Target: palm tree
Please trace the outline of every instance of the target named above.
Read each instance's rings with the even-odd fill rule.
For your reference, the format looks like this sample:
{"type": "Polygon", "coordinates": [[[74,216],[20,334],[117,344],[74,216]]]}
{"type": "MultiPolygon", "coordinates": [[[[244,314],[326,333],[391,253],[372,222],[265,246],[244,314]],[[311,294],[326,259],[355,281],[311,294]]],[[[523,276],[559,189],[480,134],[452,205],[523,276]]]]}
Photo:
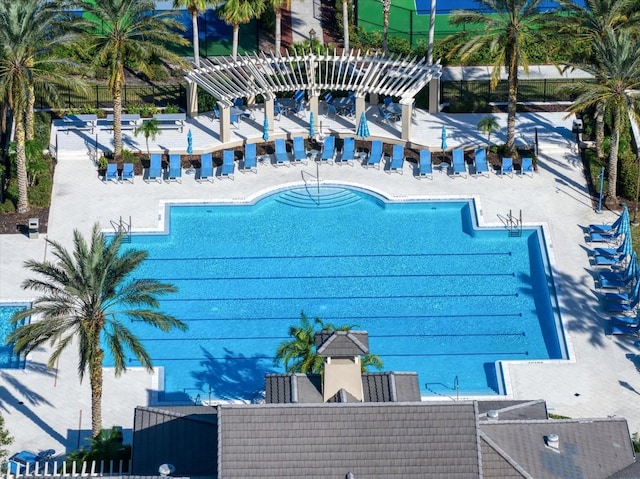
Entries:
{"type": "Polygon", "coordinates": [[[170,11],[156,11],[154,0],[96,0],[89,2],[82,0],[71,0],[84,9],[86,20],[79,20],[79,24],[83,26],[88,33],[88,53],[96,65],[106,65],[108,70],[108,83],[113,99],[113,113],[114,155],[117,160],[122,156],[122,138],[121,123],[123,90],[125,82],[125,63],[133,63],[138,70],[145,74],[149,74],[151,65],[159,58],[180,65],[184,63],[179,56],[168,49],[168,45],[185,45],[189,43],[177,32],[184,30],[184,26],[175,18],[175,13],[170,11]]]}
{"type": "Polygon", "coordinates": [[[495,131],[499,130],[499,125],[494,115],[486,115],[478,122],[477,127],[480,132],[487,135],[488,146],[490,144],[490,140],[491,134],[495,131]]]}
{"type": "Polygon", "coordinates": [[[390,8],[391,4],[391,0],[382,0],[383,8],[383,53],[385,56],[387,52],[388,42],[389,17],[390,8]]]}
{"type": "Polygon", "coordinates": [[[33,117],[34,91],[36,87],[45,93],[54,106],[58,101],[60,86],[80,88],[83,83],[68,73],[79,67],[74,63],[59,56],[59,52],[66,46],[70,45],[79,37],[65,32],[63,20],[64,16],[54,2],[47,0],[14,0],[0,3],[0,96],[7,99],[7,103],[13,112],[17,165],[18,200],[17,209],[20,214],[28,211],[27,180],[25,144],[27,139],[33,138],[33,117]]]}
{"type": "Polygon", "coordinates": [[[73,343],[77,344],[79,356],[78,371],[81,381],[88,372],[90,382],[92,414],[92,437],[97,438],[102,429],[102,405],[104,344],[108,347],[113,357],[115,374],[119,376],[126,368],[128,350],[132,353],[148,371],[152,371],[152,361],[141,342],[127,327],[123,319],[140,321],[167,332],[174,328],[184,331],[188,327],[175,317],[157,311],[158,296],[177,291],[175,286],[148,279],[135,279],[130,276],[147,257],[147,252],[135,250],[120,251],[124,236],[122,232],[108,242],[95,224],[89,242],[75,229],[73,237],[74,251],[68,251],[58,242],[46,240],[57,262],[29,260],[25,262],[25,268],[37,274],[36,278],[24,280],[22,288],[39,292],[43,295],[33,300],[31,307],[16,313],[12,319],[14,324],[27,317],[38,319],[19,327],[8,336],[7,344],[13,343],[15,353],[27,354],[48,342],[54,347],[47,365],[52,369],[63,351],[73,343]]]}
{"type": "Polygon", "coordinates": [[[197,19],[199,14],[206,11],[209,6],[215,6],[219,3],[218,1],[204,0],[173,0],[173,8],[186,8],[191,16],[193,37],[193,45],[194,63],[197,68],[200,64],[199,51],[199,32],[197,19]]]}
{"type": "Polygon", "coordinates": [[[343,28],[343,35],[344,51],[349,52],[349,0],[342,0],[342,6],[343,28]]]}
{"type": "Polygon", "coordinates": [[[527,74],[529,63],[529,49],[544,42],[553,33],[546,27],[555,14],[554,12],[541,13],[539,9],[543,0],[476,0],[482,10],[475,11],[459,10],[451,12],[450,23],[454,25],[471,25],[480,27],[469,31],[462,31],[447,37],[444,44],[451,45],[450,56],[459,55],[463,62],[469,61],[480,52],[487,51],[492,61],[491,85],[495,88],[499,82],[502,67],[506,67],[508,83],[507,154],[513,155],[515,151],[515,126],[518,92],[518,67],[522,66],[527,74]]]}
{"type": "MultiPolygon", "coordinates": [[[[571,0],[559,0],[562,10],[567,14],[558,18],[557,24],[551,25],[551,28],[557,28],[559,32],[570,38],[572,42],[578,42],[583,45],[589,59],[589,63],[595,64],[597,60],[591,48],[593,40],[602,39],[607,28],[615,29],[632,28],[637,25],[640,20],[640,12],[635,8],[636,0],[586,0],[585,5],[579,5],[571,0]]],[[[599,158],[604,158],[603,144],[605,127],[605,106],[599,102],[595,107],[596,138],[596,149],[599,158]]],[[[585,63],[584,53],[577,63],[585,63]]]]}
{"type": "Polygon", "coordinates": [[[155,140],[156,136],[160,131],[159,125],[159,121],[154,118],[144,122],[134,130],[134,136],[138,137],[137,136],[142,133],[145,138],[147,149],[148,156],[150,157],[149,143],[149,139],[155,140]]]}
{"type": "Polygon", "coordinates": [[[237,57],[238,47],[238,37],[240,24],[248,23],[253,19],[260,18],[266,7],[266,3],[261,0],[228,0],[219,11],[219,16],[229,25],[233,26],[233,38],[232,55],[234,59],[237,57]]]}
{"type": "Polygon", "coordinates": [[[596,64],[589,63],[578,66],[599,80],[594,83],[580,82],[571,90],[579,95],[570,107],[568,111],[575,113],[584,111],[601,103],[610,114],[612,119],[611,132],[611,144],[608,165],[608,185],[606,202],[610,206],[615,206],[617,199],[617,173],[619,144],[621,132],[626,124],[626,119],[633,106],[628,92],[640,88],[640,40],[628,31],[618,31],[606,27],[603,38],[593,41],[593,54],[597,59],[596,64]]]}
{"type": "Polygon", "coordinates": [[[282,35],[281,30],[282,16],[282,12],[283,8],[287,5],[290,0],[268,0],[275,13],[276,20],[275,21],[275,49],[276,53],[281,53],[281,43],[282,35]]]}
{"type": "MultiPolygon", "coordinates": [[[[303,310],[299,326],[294,325],[289,328],[289,335],[292,339],[281,343],[277,348],[274,360],[276,364],[282,362],[287,373],[315,374],[323,372],[324,359],[317,354],[315,347],[315,336],[318,331],[350,331],[355,325],[345,325],[338,327],[323,322],[320,318],[316,317],[312,325],[303,310]]],[[[380,370],[384,366],[379,356],[370,353],[361,357],[361,366],[363,373],[372,367],[380,370]]]]}

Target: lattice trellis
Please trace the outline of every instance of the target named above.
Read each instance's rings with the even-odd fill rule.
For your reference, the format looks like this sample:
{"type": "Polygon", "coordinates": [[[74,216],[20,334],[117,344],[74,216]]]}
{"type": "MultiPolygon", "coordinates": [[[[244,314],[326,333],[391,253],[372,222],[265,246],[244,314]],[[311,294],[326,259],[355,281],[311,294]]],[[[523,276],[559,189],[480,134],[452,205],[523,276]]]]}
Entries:
{"type": "Polygon", "coordinates": [[[186,78],[204,89],[226,106],[230,106],[235,98],[259,95],[272,99],[277,92],[301,90],[308,90],[313,95],[318,95],[323,90],[336,90],[353,91],[358,95],[369,93],[398,97],[402,100],[412,99],[431,79],[441,75],[441,66],[438,61],[435,65],[428,64],[426,58],[392,56],[355,52],[337,54],[327,49],[323,54],[290,54],[280,55],[261,53],[246,54],[235,59],[231,57],[214,57],[210,59],[201,59],[200,66],[186,73],[186,78]]]}

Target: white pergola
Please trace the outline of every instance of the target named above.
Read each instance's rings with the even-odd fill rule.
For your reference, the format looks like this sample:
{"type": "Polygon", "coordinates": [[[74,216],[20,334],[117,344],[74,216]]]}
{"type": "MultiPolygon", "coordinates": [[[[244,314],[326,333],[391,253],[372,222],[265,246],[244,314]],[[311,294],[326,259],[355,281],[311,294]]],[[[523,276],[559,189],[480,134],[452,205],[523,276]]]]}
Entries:
{"type": "Polygon", "coordinates": [[[369,94],[371,104],[377,104],[378,94],[398,98],[402,108],[402,138],[408,140],[410,136],[412,111],[415,95],[432,80],[440,78],[441,68],[439,62],[430,65],[426,58],[391,56],[359,51],[344,52],[340,55],[327,49],[323,54],[310,53],[294,54],[254,53],[236,57],[216,57],[200,60],[200,65],[187,72],[185,76],[189,86],[189,100],[188,115],[197,114],[197,102],[194,85],[199,86],[216,98],[220,109],[220,136],[222,143],[230,140],[230,109],[235,98],[252,98],[261,94],[265,100],[264,106],[270,129],[274,127],[274,100],[279,92],[307,91],[309,110],[317,116],[319,95],[323,91],[353,91],[356,97],[356,119],[365,111],[365,96],[369,94]]]}

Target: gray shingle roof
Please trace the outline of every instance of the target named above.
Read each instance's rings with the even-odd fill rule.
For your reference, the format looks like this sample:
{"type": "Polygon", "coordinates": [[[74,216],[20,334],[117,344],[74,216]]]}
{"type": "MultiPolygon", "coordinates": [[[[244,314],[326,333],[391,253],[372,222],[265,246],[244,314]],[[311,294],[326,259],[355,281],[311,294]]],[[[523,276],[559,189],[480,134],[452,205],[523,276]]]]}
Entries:
{"type": "Polygon", "coordinates": [[[640,462],[636,462],[622,470],[610,476],[609,479],[636,479],[640,478],[640,462]]]}
{"type": "Polygon", "coordinates": [[[526,478],[526,476],[518,471],[515,466],[508,461],[488,443],[485,437],[481,436],[480,441],[482,460],[482,467],[483,477],[497,479],[519,479],[526,478]]]}
{"type": "Polygon", "coordinates": [[[344,478],[350,471],[356,478],[379,479],[422,479],[447,477],[470,478],[479,476],[477,435],[474,402],[461,402],[453,404],[417,403],[290,405],[219,405],[219,464],[218,476],[222,479],[243,478],[279,479],[292,478],[344,478]]]}
{"type": "Polygon", "coordinates": [[[491,443],[496,445],[506,459],[519,466],[531,476],[537,479],[590,479],[599,479],[607,477],[633,463],[635,459],[626,422],[623,418],[606,419],[531,421],[511,421],[479,422],[480,433],[491,443]],[[545,436],[556,433],[559,437],[559,453],[545,446],[545,436]]]}
{"type": "Polygon", "coordinates": [[[487,412],[492,410],[497,412],[500,420],[537,419],[548,419],[546,404],[544,400],[524,401],[502,400],[494,400],[490,401],[478,401],[478,408],[480,415],[479,420],[487,420],[487,412]]]}
{"type": "MultiPolygon", "coordinates": [[[[366,373],[362,374],[364,402],[400,402],[421,401],[417,374],[406,372],[383,372],[381,373],[366,373]]],[[[323,403],[321,384],[321,377],[317,375],[306,375],[298,374],[292,375],[270,374],[265,377],[265,402],[271,404],[300,403],[323,403]]]]}
{"type": "Polygon", "coordinates": [[[351,357],[363,355],[369,353],[368,334],[366,331],[323,331],[316,333],[315,338],[317,354],[323,357],[351,357]]]}

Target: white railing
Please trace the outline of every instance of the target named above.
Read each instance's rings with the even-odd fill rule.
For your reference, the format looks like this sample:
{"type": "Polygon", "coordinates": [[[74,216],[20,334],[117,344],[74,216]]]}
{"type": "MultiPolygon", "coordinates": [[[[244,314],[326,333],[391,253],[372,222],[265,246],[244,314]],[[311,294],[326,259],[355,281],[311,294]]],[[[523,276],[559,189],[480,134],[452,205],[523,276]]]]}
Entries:
{"type": "Polygon", "coordinates": [[[56,461],[49,461],[41,463],[29,464],[20,464],[13,462],[6,462],[0,466],[2,472],[1,477],[8,479],[15,479],[25,477],[87,477],[110,476],[129,476],[131,468],[131,461],[121,461],[95,461],[79,463],[78,462],[56,461]]]}

